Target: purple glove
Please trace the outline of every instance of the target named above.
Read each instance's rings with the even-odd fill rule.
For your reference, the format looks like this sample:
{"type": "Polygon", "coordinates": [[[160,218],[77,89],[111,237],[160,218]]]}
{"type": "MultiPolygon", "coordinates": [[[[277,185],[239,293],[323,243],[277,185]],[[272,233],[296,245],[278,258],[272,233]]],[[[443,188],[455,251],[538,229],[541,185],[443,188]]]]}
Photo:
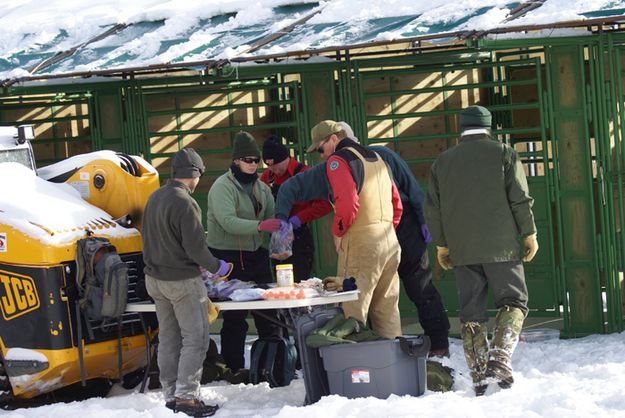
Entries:
{"type": "Polygon", "coordinates": [[[293,227],[294,230],[299,228],[300,226],[301,228],[302,223],[301,219],[296,215],[293,216],[289,218],[289,222],[293,227]]]}
{"type": "Polygon", "coordinates": [[[233,264],[225,261],[223,260],[219,260],[219,268],[216,274],[219,277],[228,277],[231,273],[233,268],[233,264]]]}
{"type": "Polygon", "coordinates": [[[427,244],[431,242],[432,238],[426,224],[422,224],[421,227],[421,232],[424,239],[424,242],[427,244]]]}
{"type": "Polygon", "coordinates": [[[282,221],[279,219],[272,218],[261,221],[258,226],[258,231],[270,232],[274,232],[278,231],[281,227],[282,221]]]}

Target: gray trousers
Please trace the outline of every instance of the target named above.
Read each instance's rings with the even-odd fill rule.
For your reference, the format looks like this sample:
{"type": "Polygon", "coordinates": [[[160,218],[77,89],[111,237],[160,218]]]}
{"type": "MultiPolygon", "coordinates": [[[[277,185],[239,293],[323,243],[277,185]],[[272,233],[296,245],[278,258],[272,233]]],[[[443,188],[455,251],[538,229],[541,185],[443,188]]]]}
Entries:
{"type": "Polygon", "coordinates": [[[523,265],[521,261],[503,262],[456,266],[454,270],[458,292],[459,304],[459,318],[462,323],[473,322],[486,322],[488,319],[486,306],[489,286],[492,290],[495,307],[499,309],[504,306],[517,307],[526,315],[528,311],[527,305],[528,299],[528,293],[524,275],[523,265]]]}
{"type": "Polygon", "coordinates": [[[158,363],[160,371],[160,380],[166,402],[175,398],[198,398],[203,363],[209,344],[209,330],[207,306],[208,297],[206,288],[200,276],[195,278],[171,281],[159,280],[146,275],[146,287],[149,295],[154,299],[159,328],[158,363]]]}

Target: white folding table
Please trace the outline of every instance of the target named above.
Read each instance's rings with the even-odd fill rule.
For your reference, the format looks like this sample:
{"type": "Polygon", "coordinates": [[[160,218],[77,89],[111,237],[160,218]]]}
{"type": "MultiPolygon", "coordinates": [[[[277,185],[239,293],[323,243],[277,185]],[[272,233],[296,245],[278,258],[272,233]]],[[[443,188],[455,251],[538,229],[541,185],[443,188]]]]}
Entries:
{"type": "MultiPolygon", "coordinates": [[[[344,292],[328,292],[322,296],[300,299],[292,299],[276,300],[272,299],[247,301],[226,301],[212,302],[215,306],[219,307],[220,311],[237,310],[285,309],[322,305],[358,300],[358,290],[344,292]]],[[[127,303],[126,312],[155,312],[155,307],[154,303],[148,302],[127,303]]]]}
{"type": "MultiPolygon", "coordinates": [[[[247,301],[227,301],[213,302],[221,311],[238,310],[290,309],[301,308],[324,305],[331,305],[343,302],[354,301],[358,299],[358,290],[343,292],[326,292],[324,295],[310,298],[277,300],[271,299],[247,301]]],[[[151,302],[139,302],[135,303],[128,303],[125,311],[138,313],[141,317],[141,322],[146,335],[146,350],[147,362],[144,376],[140,390],[141,394],[145,391],[151,360],[151,343],[145,323],[143,319],[143,313],[155,312],[155,304],[151,302]]]]}

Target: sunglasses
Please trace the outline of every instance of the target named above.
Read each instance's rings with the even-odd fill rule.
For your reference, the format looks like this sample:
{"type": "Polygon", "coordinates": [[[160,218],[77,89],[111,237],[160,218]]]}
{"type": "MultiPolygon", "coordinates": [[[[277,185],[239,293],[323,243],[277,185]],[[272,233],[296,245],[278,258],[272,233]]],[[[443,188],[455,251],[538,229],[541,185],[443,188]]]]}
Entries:
{"type": "Polygon", "coordinates": [[[248,164],[259,164],[261,159],[258,157],[243,157],[239,159],[248,164]]]}
{"type": "Polygon", "coordinates": [[[319,154],[323,154],[324,152],[324,145],[329,141],[330,137],[329,137],[322,141],[321,143],[317,149],[316,150],[319,154]]]}

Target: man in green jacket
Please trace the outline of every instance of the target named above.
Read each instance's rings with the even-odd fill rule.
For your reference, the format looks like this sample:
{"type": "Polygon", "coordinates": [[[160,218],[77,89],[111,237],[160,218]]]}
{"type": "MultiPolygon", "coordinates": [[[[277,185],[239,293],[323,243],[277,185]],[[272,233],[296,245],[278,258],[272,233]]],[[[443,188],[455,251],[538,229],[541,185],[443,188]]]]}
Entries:
{"type": "Polygon", "coordinates": [[[144,213],[142,233],[147,291],[154,300],[159,327],[158,364],[160,371],[160,380],[167,408],[196,417],[213,416],[218,406],[204,404],[198,397],[203,360],[209,345],[208,302],[207,291],[200,274],[199,266],[220,277],[226,277],[230,271],[231,265],[217,258],[206,248],[204,231],[201,220],[201,211],[196,201],[191,197],[205,169],[201,158],[193,148],[186,148],[177,152],[172,159],[172,179],[149,197],[144,213]]]}
{"type": "Polygon", "coordinates": [[[485,107],[469,106],[460,113],[461,136],[459,144],[442,153],[431,167],[431,174],[425,206],[426,221],[437,249],[438,262],[445,269],[454,269],[458,289],[461,329],[466,360],[470,368],[476,396],[483,395],[491,381],[507,389],[513,382],[511,360],[527,311],[527,292],[522,261],[530,262],[538,250],[532,207],[533,199],[529,196],[526,176],[518,154],[510,147],[491,137],[491,114],[485,107]],[[492,287],[494,303],[498,310],[492,342],[488,348],[486,323],[488,319],[486,309],[488,287],[492,287]],[[519,246],[519,237],[522,238],[524,249],[519,246]]]}
{"type": "MultiPolygon", "coordinates": [[[[214,255],[234,264],[231,278],[265,284],[273,282],[268,250],[262,246],[265,240],[262,232],[274,232],[280,229],[282,222],[277,219],[273,219],[275,206],[273,196],[269,187],[259,179],[257,171],[261,158],[261,153],[256,141],[251,134],[241,131],[235,135],[232,152],[232,164],[227,172],[216,179],[208,194],[207,217],[207,243],[210,250],[214,255]]],[[[230,369],[235,373],[244,367],[244,355],[245,341],[248,325],[245,319],[249,312],[242,310],[223,312],[223,323],[221,331],[221,353],[230,369]]],[[[259,337],[281,335],[281,328],[265,318],[252,312],[259,337]]],[[[264,315],[277,315],[273,310],[264,310],[264,315]]]]}

